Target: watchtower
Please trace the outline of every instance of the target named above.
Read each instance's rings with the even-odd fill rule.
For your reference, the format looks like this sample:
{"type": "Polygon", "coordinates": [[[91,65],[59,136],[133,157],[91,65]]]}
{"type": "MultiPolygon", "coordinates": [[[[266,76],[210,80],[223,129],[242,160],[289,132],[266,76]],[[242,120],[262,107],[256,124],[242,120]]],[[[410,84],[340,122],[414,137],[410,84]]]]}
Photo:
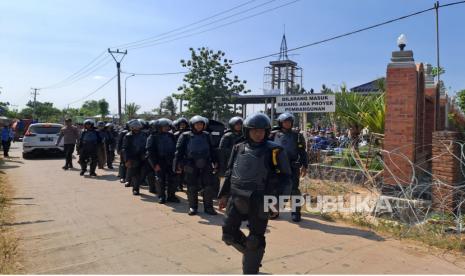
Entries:
{"type": "Polygon", "coordinates": [[[299,93],[302,86],[302,68],[298,67],[297,63],[289,59],[288,55],[288,51],[286,37],[283,33],[280,50],[279,59],[275,61],[271,61],[269,66],[265,67],[264,76],[264,94],[295,94],[299,93]]]}

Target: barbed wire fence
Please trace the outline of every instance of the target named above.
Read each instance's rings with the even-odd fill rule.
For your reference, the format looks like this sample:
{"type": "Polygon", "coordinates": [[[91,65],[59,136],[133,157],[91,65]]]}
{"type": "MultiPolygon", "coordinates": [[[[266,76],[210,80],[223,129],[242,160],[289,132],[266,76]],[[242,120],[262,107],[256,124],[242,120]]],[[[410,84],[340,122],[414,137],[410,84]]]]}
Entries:
{"type": "MultiPolygon", "coordinates": [[[[406,145],[389,151],[382,148],[382,138],[371,136],[369,144],[365,146],[363,150],[368,149],[369,154],[361,157],[362,150],[358,145],[359,141],[353,142],[343,151],[353,160],[350,169],[363,176],[361,182],[359,177],[345,177],[342,181],[349,186],[365,188],[376,204],[372,211],[363,215],[381,219],[388,219],[402,225],[404,230],[403,235],[407,235],[413,229],[422,233],[433,230],[439,234],[455,234],[460,235],[465,232],[463,212],[465,208],[465,141],[437,141],[432,144],[424,145],[420,147],[414,147],[415,152],[421,149],[431,153],[416,161],[410,159],[404,152],[404,149],[415,145],[406,145]],[[440,162],[446,156],[457,163],[457,168],[444,168],[446,175],[452,175],[456,170],[455,181],[442,177],[437,172],[432,170],[433,162],[440,162]],[[378,209],[378,203],[389,201],[391,209],[389,212],[378,209]],[[369,166],[374,163],[381,164],[382,169],[373,171],[369,166]],[[434,146],[436,150],[432,150],[434,146]]],[[[319,156],[320,160],[313,160],[315,167],[310,168],[310,180],[302,187],[305,193],[316,178],[328,185],[340,178],[341,170],[345,168],[331,166],[333,171],[331,175],[325,177],[317,172],[311,172],[312,169],[318,171],[325,158],[320,151],[319,156]]],[[[309,150],[309,155],[315,154],[309,150]]]]}

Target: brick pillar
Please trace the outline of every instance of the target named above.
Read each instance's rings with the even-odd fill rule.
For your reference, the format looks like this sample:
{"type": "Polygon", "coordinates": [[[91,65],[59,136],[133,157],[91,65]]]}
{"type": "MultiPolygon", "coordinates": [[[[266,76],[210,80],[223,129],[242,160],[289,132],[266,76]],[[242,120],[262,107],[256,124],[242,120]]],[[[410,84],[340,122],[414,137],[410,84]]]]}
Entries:
{"type": "Polygon", "coordinates": [[[384,155],[385,167],[383,177],[383,183],[393,185],[400,184],[407,185],[411,183],[411,178],[413,174],[411,166],[407,160],[415,162],[415,147],[416,139],[417,123],[418,79],[417,68],[414,62],[412,51],[397,51],[392,53],[391,63],[388,63],[386,79],[386,96],[385,134],[383,148],[390,153],[384,155]],[[400,154],[406,157],[399,156],[400,154]]]}
{"type": "Polygon", "coordinates": [[[431,101],[434,107],[434,110],[429,110],[429,112],[435,112],[432,114],[430,114],[430,118],[433,118],[433,121],[427,120],[427,127],[429,128],[432,126],[431,132],[438,130],[439,121],[440,95],[438,86],[435,82],[432,73],[432,68],[431,64],[426,64],[425,75],[425,97],[428,97],[431,101]]]}
{"type": "Polygon", "coordinates": [[[440,131],[445,130],[445,126],[446,110],[447,99],[445,96],[441,95],[440,97],[439,106],[439,112],[438,119],[439,121],[437,125],[438,126],[437,130],[440,131]]]}
{"type": "Polygon", "coordinates": [[[457,206],[457,198],[459,194],[458,190],[453,187],[457,185],[461,185],[463,178],[461,171],[461,161],[456,157],[461,158],[461,152],[460,145],[455,142],[462,139],[459,132],[445,131],[438,131],[433,133],[433,149],[432,172],[433,176],[432,197],[433,208],[438,211],[445,212],[452,212],[457,206]]]}
{"type": "Polygon", "coordinates": [[[437,131],[439,120],[439,92],[438,87],[434,80],[432,73],[432,64],[425,64],[425,86],[424,90],[425,94],[425,121],[424,128],[424,147],[426,154],[426,160],[429,161],[424,163],[427,165],[426,170],[431,172],[431,163],[433,136],[433,132],[437,131]]]}

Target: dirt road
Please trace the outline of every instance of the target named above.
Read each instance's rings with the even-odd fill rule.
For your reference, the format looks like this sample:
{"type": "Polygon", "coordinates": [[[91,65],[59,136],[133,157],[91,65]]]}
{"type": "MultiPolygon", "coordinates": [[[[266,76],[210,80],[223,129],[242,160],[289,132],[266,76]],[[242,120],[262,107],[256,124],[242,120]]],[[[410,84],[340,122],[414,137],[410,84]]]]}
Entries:
{"type": "MultiPolygon", "coordinates": [[[[26,273],[120,274],[163,273],[173,274],[186,273],[241,273],[241,257],[239,253],[221,242],[221,232],[222,214],[215,217],[202,215],[190,217],[186,214],[187,206],[184,193],[178,193],[184,199],[181,204],[156,204],[156,198],[143,189],[141,196],[132,196],[130,188],[124,188],[117,180],[115,171],[98,170],[98,178],[81,177],[76,169],[68,171],[61,170],[64,161],[57,159],[44,159],[24,160],[20,158],[21,144],[15,143],[11,153],[14,157],[1,168],[7,175],[9,181],[16,191],[13,201],[16,221],[13,226],[20,236],[20,249],[22,253],[22,264],[26,273]]],[[[446,254],[438,255],[411,243],[383,238],[371,232],[306,216],[300,224],[291,223],[285,214],[280,220],[270,222],[267,238],[267,246],[262,271],[266,273],[286,274],[309,273],[313,274],[340,273],[401,274],[408,273],[450,273],[465,274],[465,259],[446,254]]]]}

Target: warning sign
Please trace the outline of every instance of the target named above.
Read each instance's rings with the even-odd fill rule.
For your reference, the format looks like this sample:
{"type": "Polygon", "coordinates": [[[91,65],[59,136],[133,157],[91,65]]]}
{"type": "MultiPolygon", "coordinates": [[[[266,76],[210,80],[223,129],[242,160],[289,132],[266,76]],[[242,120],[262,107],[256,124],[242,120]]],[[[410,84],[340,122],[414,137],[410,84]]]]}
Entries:
{"type": "Polygon", "coordinates": [[[279,113],[289,112],[290,113],[306,113],[315,112],[319,113],[330,112],[335,112],[335,95],[316,95],[294,95],[276,96],[276,112],[279,113]]]}

